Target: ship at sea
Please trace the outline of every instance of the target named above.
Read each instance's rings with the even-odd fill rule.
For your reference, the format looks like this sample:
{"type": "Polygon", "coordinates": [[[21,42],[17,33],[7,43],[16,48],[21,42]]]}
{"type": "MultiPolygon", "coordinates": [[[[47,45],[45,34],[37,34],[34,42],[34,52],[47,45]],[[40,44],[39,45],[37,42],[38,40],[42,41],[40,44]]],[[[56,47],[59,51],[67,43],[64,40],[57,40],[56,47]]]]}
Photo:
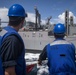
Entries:
{"type": "MultiPolygon", "coordinates": [[[[55,25],[56,24],[50,24],[50,20],[52,17],[51,15],[48,19],[47,17],[47,23],[45,25],[41,25],[41,16],[37,9],[38,8],[35,8],[35,12],[36,14],[35,19],[35,23],[29,22],[26,22],[26,20],[24,25],[27,27],[19,30],[19,34],[20,34],[24,42],[24,43],[26,50],[28,50],[33,51],[31,50],[38,51],[42,51],[46,44],[50,43],[54,41],[53,30],[53,29],[55,25]],[[28,25],[25,24],[27,23],[28,25]]],[[[66,39],[71,42],[74,43],[75,47],[76,45],[76,24],[74,24],[74,17],[73,16],[69,16],[69,10],[66,10],[65,13],[65,18],[64,16],[65,19],[64,24],[66,28],[66,34],[65,39],[66,39]]],[[[0,31],[1,29],[1,23],[8,23],[6,22],[2,22],[0,18],[0,31]]]]}
{"type": "MultiPolygon", "coordinates": [[[[46,44],[51,43],[54,39],[53,33],[53,29],[55,25],[56,24],[52,25],[49,25],[49,21],[51,18],[51,16],[48,20],[48,24],[47,22],[48,25],[44,25],[47,26],[47,30],[44,26],[42,29],[39,29],[37,30],[38,25],[37,27],[37,22],[36,22],[35,26],[36,24],[35,28],[37,29],[29,30],[31,29],[27,30],[19,31],[19,33],[23,39],[25,46],[26,50],[35,50],[35,51],[39,50],[43,50],[43,49],[46,44]]],[[[66,39],[71,42],[75,44],[76,47],[76,24],[74,24],[73,17],[74,16],[70,16],[69,18],[69,12],[67,9],[65,12],[65,23],[64,24],[66,28],[66,34],[65,39],[66,39]]],[[[36,16],[36,21],[37,21],[37,17],[36,16]]]]}

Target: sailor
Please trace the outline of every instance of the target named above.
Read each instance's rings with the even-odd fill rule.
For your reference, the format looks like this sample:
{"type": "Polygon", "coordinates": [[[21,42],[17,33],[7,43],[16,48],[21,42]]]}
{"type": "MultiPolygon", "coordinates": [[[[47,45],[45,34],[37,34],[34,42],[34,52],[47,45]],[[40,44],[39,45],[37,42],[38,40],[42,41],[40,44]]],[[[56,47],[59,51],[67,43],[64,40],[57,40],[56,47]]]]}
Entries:
{"type": "Polygon", "coordinates": [[[8,13],[9,21],[8,26],[3,29],[0,34],[0,45],[1,47],[0,51],[0,55],[2,59],[3,70],[4,70],[5,75],[26,75],[26,65],[24,57],[25,55],[25,50],[23,41],[21,37],[18,32],[21,27],[22,29],[23,24],[25,20],[25,17],[27,17],[27,15],[23,7],[19,4],[13,4],[9,9],[8,13]]]}
{"type": "Polygon", "coordinates": [[[50,75],[76,75],[76,71],[75,58],[75,48],[74,44],[73,44],[70,42],[64,39],[65,34],[66,30],[65,26],[64,25],[64,24],[59,23],[57,24],[56,24],[53,31],[54,31],[54,35],[55,39],[53,42],[46,45],[43,50],[39,57],[38,63],[40,66],[42,62],[44,59],[45,61],[47,57],[48,60],[48,64],[49,70],[50,75]]]}

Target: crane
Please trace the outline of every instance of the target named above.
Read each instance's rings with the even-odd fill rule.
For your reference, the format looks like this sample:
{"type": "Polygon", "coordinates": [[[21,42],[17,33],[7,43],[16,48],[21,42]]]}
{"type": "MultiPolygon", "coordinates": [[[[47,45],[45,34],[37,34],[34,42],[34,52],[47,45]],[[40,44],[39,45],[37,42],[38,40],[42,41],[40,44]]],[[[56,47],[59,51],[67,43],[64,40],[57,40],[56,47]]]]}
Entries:
{"type": "Polygon", "coordinates": [[[46,24],[49,25],[50,21],[50,19],[53,17],[51,16],[47,18],[47,20],[46,24]]]}

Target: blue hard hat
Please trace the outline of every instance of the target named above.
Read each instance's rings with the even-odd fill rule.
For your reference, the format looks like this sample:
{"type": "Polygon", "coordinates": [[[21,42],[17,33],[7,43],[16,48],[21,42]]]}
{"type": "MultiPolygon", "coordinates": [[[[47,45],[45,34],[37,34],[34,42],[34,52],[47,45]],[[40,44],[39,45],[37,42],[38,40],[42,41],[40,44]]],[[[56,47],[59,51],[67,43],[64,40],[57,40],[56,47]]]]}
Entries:
{"type": "Polygon", "coordinates": [[[62,33],[62,34],[66,32],[66,28],[65,28],[64,24],[59,23],[57,24],[56,24],[53,31],[55,32],[53,33],[58,33],[56,34],[61,33],[62,33]]]}
{"type": "Polygon", "coordinates": [[[12,5],[9,9],[8,14],[8,16],[18,16],[23,17],[27,17],[27,15],[24,9],[21,5],[17,4],[12,5]]]}

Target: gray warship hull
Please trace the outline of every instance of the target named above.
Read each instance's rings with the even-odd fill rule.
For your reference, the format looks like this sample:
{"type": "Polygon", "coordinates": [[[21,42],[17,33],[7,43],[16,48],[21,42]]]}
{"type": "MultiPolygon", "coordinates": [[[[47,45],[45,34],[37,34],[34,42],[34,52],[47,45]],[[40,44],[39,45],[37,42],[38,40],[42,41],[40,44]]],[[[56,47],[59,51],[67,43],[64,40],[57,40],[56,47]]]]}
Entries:
{"type": "MultiPolygon", "coordinates": [[[[21,36],[24,42],[25,48],[28,50],[44,50],[42,49],[46,46],[45,45],[54,41],[54,36],[48,36],[48,32],[46,31],[35,31],[37,32],[33,31],[26,31],[28,32],[22,31],[24,32],[19,32],[19,33],[21,36]]],[[[65,36],[65,39],[71,42],[76,46],[76,36],[65,36]]]]}

